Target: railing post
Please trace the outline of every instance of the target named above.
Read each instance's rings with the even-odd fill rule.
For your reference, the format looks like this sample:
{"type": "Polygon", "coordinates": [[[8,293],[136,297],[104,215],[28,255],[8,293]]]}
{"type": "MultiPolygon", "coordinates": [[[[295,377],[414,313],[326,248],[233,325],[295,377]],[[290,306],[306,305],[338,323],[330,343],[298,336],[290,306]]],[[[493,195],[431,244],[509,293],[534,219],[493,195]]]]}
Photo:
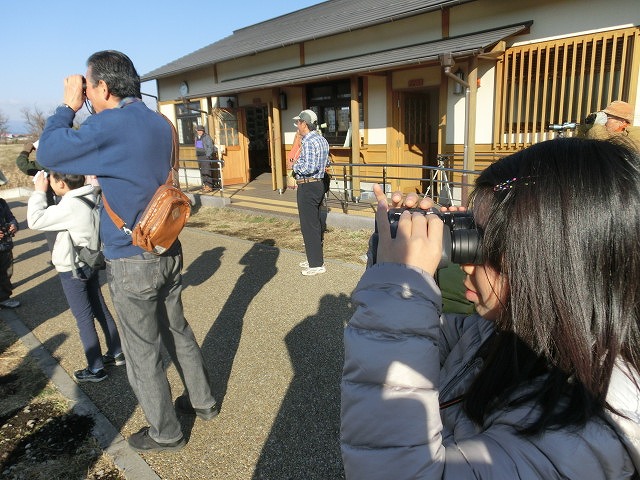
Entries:
{"type": "Polygon", "coordinates": [[[348,213],[349,193],[348,189],[347,172],[347,166],[343,166],[343,195],[342,208],[344,213],[348,213]]]}
{"type": "Polygon", "coordinates": [[[220,189],[219,189],[221,193],[223,192],[224,188],[223,180],[222,161],[219,159],[214,161],[217,163],[217,168],[219,172],[220,189]]]}
{"type": "Polygon", "coordinates": [[[385,194],[386,196],[386,191],[387,175],[387,171],[386,166],[383,166],[382,179],[382,185],[383,191],[385,194]]]}

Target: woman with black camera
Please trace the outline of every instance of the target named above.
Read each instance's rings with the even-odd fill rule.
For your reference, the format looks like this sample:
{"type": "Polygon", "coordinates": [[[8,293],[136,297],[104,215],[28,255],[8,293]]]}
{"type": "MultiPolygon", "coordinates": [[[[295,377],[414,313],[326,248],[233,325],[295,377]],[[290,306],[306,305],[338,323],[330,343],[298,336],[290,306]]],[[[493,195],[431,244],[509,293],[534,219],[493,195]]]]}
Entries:
{"type": "MultiPolygon", "coordinates": [[[[444,225],[437,215],[401,214],[395,239],[390,236],[386,195],[377,187],[379,241],[376,265],[368,269],[352,295],[356,310],[345,331],[345,362],[342,384],[341,444],[347,478],[386,479],[444,478],[453,479],[614,479],[637,478],[640,467],[640,222],[640,157],[626,146],[602,141],[567,138],[540,143],[496,162],[479,176],[470,203],[481,238],[482,264],[462,264],[467,299],[475,304],[477,315],[441,315],[441,297],[433,278],[441,258],[444,225]]],[[[404,207],[418,206],[416,196],[405,198],[404,207]]],[[[393,195],[391,207],[403,205],[401,194],[393,195]]],[[[418,205],[426,210],[434,205],[427,198],[418,205]]]]}

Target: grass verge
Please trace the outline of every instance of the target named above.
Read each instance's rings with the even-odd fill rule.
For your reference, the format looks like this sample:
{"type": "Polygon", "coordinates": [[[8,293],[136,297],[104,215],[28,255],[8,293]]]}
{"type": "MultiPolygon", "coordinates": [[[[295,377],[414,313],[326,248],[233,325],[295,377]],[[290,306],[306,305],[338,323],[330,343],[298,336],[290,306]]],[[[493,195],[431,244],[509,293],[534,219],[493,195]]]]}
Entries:
{"type": "Polygon", "coordinates": [[[31,357],[28,350],[9,327],[0,321],[0,478],[15,480],[23,479],[36,480],[72,480],[76,479],[105,480],[124,480],[124,476],[109,456],[104,453],[91,434],[94,419],[71,412],[66,398],[60,394],[31,357]]]}

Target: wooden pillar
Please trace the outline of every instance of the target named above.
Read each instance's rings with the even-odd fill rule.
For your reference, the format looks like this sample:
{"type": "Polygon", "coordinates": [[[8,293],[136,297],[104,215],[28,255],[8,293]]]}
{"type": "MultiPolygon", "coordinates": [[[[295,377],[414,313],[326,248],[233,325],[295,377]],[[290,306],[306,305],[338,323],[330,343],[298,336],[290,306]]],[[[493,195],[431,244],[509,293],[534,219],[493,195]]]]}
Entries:
{"type": "MultiPolygon", "coordinates": [[[[359,88],[358,75],[351,76],[351,98],[350,103],[351,137],[351,163],[360,163],[360,120],[359,113],[358,92],[359,88]]],[[[352,196],[360,197],[360,179],[352,177],[352,196]]],[[[359,167],[351,168],[351,174],[357,176],[359,173],[359,167]]]]}
{"type": "Polygon", "coordinates": [[[283,150],[283,145],[279,99],[280,89],[275,87],[272,91],[272,99],[270,103],[271,121],[269,127],[269,138],[271,146],[271,152],[273,153],[272,184],[273,188],[279,190],[281,193],[285,191],[286,187],[284,180],[286,173],[282,154],[283,150]]]}
{"type": "Polygon", "coordinates": [[[468,82],[470,91],[469,106],[469,120],[468,118],[469,125],[468,158],[468,170],[476,170],[476,163],[475,159],[476,151],[476,141],[477,97],[478,64],[478,59],[475,55],[469,63],[468,82]]]}

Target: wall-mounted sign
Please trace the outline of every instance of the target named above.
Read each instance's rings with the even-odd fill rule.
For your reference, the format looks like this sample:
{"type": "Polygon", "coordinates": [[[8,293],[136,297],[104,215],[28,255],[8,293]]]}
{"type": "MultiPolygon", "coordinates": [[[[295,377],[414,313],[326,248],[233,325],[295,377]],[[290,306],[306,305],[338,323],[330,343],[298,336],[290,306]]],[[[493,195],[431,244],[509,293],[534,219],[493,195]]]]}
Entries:
{"type": "Polygon", "coordinates": [[[412,79],[408,80],[408,87],[422,87],[424,84],[424,79],[422,78],[418,78],[416,79],[412,79]]]}

